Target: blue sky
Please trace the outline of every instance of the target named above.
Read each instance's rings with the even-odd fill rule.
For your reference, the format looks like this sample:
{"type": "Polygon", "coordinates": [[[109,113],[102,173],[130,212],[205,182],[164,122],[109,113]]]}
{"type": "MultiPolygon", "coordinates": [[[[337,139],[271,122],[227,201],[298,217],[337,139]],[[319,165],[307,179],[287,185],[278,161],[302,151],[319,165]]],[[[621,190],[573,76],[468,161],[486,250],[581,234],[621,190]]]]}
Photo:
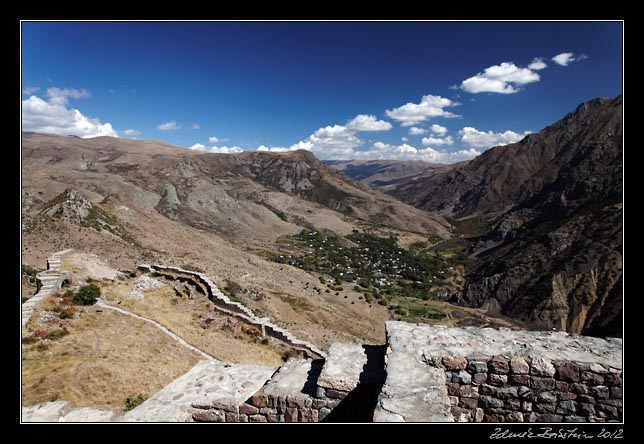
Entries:
{"type": "Polygon", "coordinates": [[[613,98],[622,92],[622,22],[90,22],[23,22],[22,27],[22,129],[90,137],[101,135],[159,140],[185,147],[213,152],[233,152],[252,149],[280,151],[302,148],[311,150],[321,159],[414,159],[445,163],[471,158],[493,145],[513,142],[552,123],[584,101],[600,96],[613,98]]]}

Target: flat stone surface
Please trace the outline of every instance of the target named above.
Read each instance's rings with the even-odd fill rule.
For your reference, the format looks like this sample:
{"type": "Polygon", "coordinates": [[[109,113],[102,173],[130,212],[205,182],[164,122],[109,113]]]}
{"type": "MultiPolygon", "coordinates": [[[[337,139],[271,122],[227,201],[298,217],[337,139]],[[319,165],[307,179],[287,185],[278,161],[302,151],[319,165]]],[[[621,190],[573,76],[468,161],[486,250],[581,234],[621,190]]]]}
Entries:
{"type": "Polygon", "coordinates": [[[404,351],[412,355],[424,353],[428,356],[472,356],[479,354],[490,357],[500,354],[509,358],[513,356],[546,358],[552,360],[565,360],[601,364],[622,369],[622,340],[618,338],[606,339],[572,335],[564,332],[538,331],[517,331],[506,329],[478,328],[470,327],[459,328],[422,324],[415,324],[396,321],[387,321],[386,328],[390,347],[395,350],[404,351]]]}
{"type": "Polygon", "coordinates": [[[26,407],[22,407],[22,422],[59,422],[61,417],[68,413],[70,409],[69,403],[66,401],[57,401],[53,402],[46,402],[26,407]]]}
{"type": "Polygon", "coordinates": [[[453,417],[450,411],[451,404],[447,392],[445,374],[443,369],[430,367],[422,361],[420,356],[411,354],[404,350],[399,350],[394,346],[388,350],[386,368],[387,376],[376,406],[373,418],[374,422],[454,422],[453,417]]]}
{"type": "Polygon", "coordinates": [[[290,360],[281,367],[280,369],[264,388],[264,394],[275,397],[301,394],[309,376],[312,360],[290,360]]]}
{"type": "Polygon", "coordinates": [[[216,361],[200,361],[188,372],[168,385],[152,397],[133,410],[125,414],[120,420],[126,422],[181,422],[190,421],[192,414],[195,410],[192,406],[196,405],[204,407],[211,406],[215,403],[220,404],[239,405],[259,390],[273,374],[275,369],[268,367],[253,365],[223,364],[216,361]]]}
{"type": "Polygon", "coordinates": [[[329,349],[327,357],[318,380],[318,385],[325,388],[346,391],[350,391],[357,387],[360,380],[360,375],[363,371],[368,359],[365,350],[361,345],[349,344],[333,343],[329,349]]]}
{"type": "Polygon", "coordinates": [[[117,420],[123,413],[119,411],[103,410],[92,408],[79,408],[71,411],[61,419],[61,422],[112,422],[117,420]]]}

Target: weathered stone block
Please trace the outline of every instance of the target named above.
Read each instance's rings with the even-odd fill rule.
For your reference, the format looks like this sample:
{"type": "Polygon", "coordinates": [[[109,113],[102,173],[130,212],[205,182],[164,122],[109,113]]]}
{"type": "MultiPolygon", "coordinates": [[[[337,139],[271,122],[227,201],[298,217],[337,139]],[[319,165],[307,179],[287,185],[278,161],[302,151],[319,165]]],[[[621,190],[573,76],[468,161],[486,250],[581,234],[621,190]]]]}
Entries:
{"type": "Polygon", "coordinates": [[[526,415],[528,416],[524,415],[525,421],[526,422],[534,423],[535,422],[538,420],[538,416],[533,411],[526,415]]]}
{"type": "Polygon", "coordinates": [[[319,421],[321,421],[332,411],[328,408],[324,407],[319,409],[318,417],[319,421]]]}
{"type": "Polygon", "coordinates": [[[239,417],[239,422],[248,422],[248,416],[245,414],[240,414],[239,417]]]}
{"type": "Polygon", "coordinates": [[[293,407],[287,407],[286,410],[284,417],[285,417],[285,422],[291,422],[289,423],[298,422],[298,409],[293,407]]]}
{"type": "Polygon", "coordinates": [[[604,376],[604,381],[605,385],[610,386],[621,386],[621,373],[609,373],[605,375],[604,376]]]}
{"type": "Polygon", "coordinates": [[[478,422],[477,423],[483,422],[485,415],[485,411],[481,408],[476,408],[474,414],[474,422],[478,422]]]}
{"type": "Polygon", "coordinates": [[[487,362],[483,361],[471,360],[468,363],[467,370],[471,373],[487,373],[488,367],[487,362]]]}
{"type": "Polygon", "coordinates": [[[572,423],[587,422],[585,417],[581,416],[571,415],[567,415],[569,416],[564,416],[563,421],[566,422],[572,423]]]}
{"type": "Polygon", "coordinates": [[[621,399],[610,399],[606,400],[603,400],[600,402],[606,405],[609,405],[617,407],[622,407],[623,403],[621,399]]]}
{"type": "Polygon", "coordinates": [[[575,383],[573,384],[569,384],[569,391],[579,394],[588,394],[588,388],[585,384],[581,383],[575,383]]]}
{"type": "Polygon", "coordinates": [[[606,420],[605,418],[601,418],[597,416],[592,416],[588,418],[589,423],[590,422],[597,422],[601,423],[606,422],[606,420]]]}
{"type": "Polygon", "coordinates": [[[226,412],[225,416],[226,420],[227,423],[238,422],[239,422],[239,415],[238,413],[230,412],[226,412]]]}
{"type": "Polygon", "coordinates": [[[499,422],[503,422],[505,417],[501,414],[486,413],[484,418],[484,422],[488,422],[492,423],[499,422]]]}
{"type": "Polygon", "coordinates": [[[468,385],[464,385],[460,387],[460,396],[464,397],[473,398],[478,398],[479,396],[479,387],[477,386],[468,385]]]}
{"type": "Polygon", "coordinates": [[[465,357],[455,356],[447,356],[442,358],[443,364],[447,370],[453,371],[464,370],[467,368],[468,362],[465,357]]]}
{"type": "Polygon", "coordinates": [[[240,414],[251,415],[256,414],[260,411],[259,410],[258,408],[252,405],[244,403],[239,406],[239,412],[240,414]]]}
{"type": "Polygon", "coordinates": [[[478,399],[472,398],[468,398],[462,397],[461,399],[460,397],[460,402],[458,405],[461,407],[469,409],[473,409],[477,408],[478,404],[478,399]]]}
{"type": "Polygon", "coordinates": [[[504,402],[501,400],[491,396],[485,395],[481,395],[479,399],[480,404],[485,408],[487,409],[494,408],[500,408],[504,406],[504,402]]]}
{"type": "Polygon", "coordinates": [[[265,423],[267,422],[267,418],[265,416],[257,414],[258,415],[253,415],[249,416],[248,420],[252,423],[265,423]]]}
{"type": "Polygon", "coordinates": [[[567,400],[569,401],[561,401],[555,412],[563,414],[568,415],[576,413],[577,409],[577,404],[575,401],[571,401],[567,400]]]}
{"type": "Polygon", "coordinates": [[[558,423],[562,422],[563,418],[563,416],[559,414],[538,414],[537,417],[538,422],[545,422],[558,423]]]}
{"type": "Polygon", "coordinates": [[[551,360],[547,358],[539,356],[531,358],[530,369],[530,374],[536,376],[548,377],[552,377],[556,374],[556,370],[551,360]]]}
{"type": "Polygon", "coordinates": [[[324,388],[318,386],[316,390],[316,398],[324,398],[326,397],[326,393],[324,388]]]}
{"type": "Polygon", "coordinates": [[[499,386],[506,385],[508,381],[508,376],[504,374],[489,373],[487,382],[492,385],[499,386]]]}
{"type": "Polygon", "coordinates": [[[305,423],[310,422],[311,416],[311,409],[309,408],[303,408],[299,410],[299,422],[305,423]]]}
{"type": "Polygon", "coordinates": [[[524,420],[523,414],[520,412],[512,412],[505,416],[506,423],[507,422],[515,422],[513,423],[523,422],[524,420]]]}
{"type": "Polygon", "coordinates": [[[238,412],[238,408],[237,404],[230,401],[213,401],[211,405],[212,406],[211,408],[215,410],[221,410],[225,412],[238,412]]]}
{"type": "Polygon", "coordinates": [[[596,413],[595,405],[594,404],[584,403],[579,403],[578,405],[578,409],[579,413],[587,417],[595,415],[596,413]]]}
{"type": "Polygon", "coordinates": [[[269,408],[267,407],[263,407],[265,408],[261,408],[259,411],[260,414],[266,415],[277,414],[276,409],[269,408]]]}
{"type": "Polygon", "coordinates": [[[314,400],[313,401],[312,406],[314,409],[318,409],[318,410],[323,407],[326,407],[327,403],[327,401],[322,399],[316,399],[314,400]]]}
{"type": "Polygon", "coordinates": [[[220,410],[214,410],[199,410],[194,412],[192,416],[195,421],[200,422],[225,422],[225,412],[220,410]]]}
{"type": "Polygon", "coordinates": [[[581,374],[581,380],[591,385],[603,385],[604,383],[604,375],[589,371],[582,371],[581,374]]]}
{"type": "Polygon", "coordinates": [[[453,373],[452,378],[452,382],[460,384],[469,384],[472,382],[472,378],[470,374],[463,370],[459,370],[461,371],[455,372],[453,373]]]}
{"type": "Polygon", "coordinates": [[[546,391],[547,392],[543,392],[538,395],[538,399],[540,402],[551,403],[556,403],[557,401],[557,397],[554,393],[546,391]]]}
{"type": "Polygon", "coordinates": [[[446,385],[448,395],[453,396],[459,396],[461,387],[460,384],[452,382],[447,382],[446,385]]]}
{"type": "Polygon", "coordinates": [[[556,409],[556,404],[552,403],[544,403],[538,402],[540,403],[533,404],[533,409],[535,412],[544,414],[545,413],[554,413],[556,409]]]}
{"type": "Polygon", "coordinates": [[[279,422],[279,416],[276,414],[269,414],[271,415],[267,415],[267,421],[271,423],[275,423],[279,422]]]}
{"type": "Polygon", "coordinates": [[[259,408],[268,406],[268,397],[263,393],[255,393],[251,398],[251,404],[259,408]]]}
{"type": "Polygon", "coordinates": [[[600,385],[601,386],[598,386],[590,387],[590,393],[597,399],[608,399],[610,396],[610,392],[608,387],[600,385]]]}
{"type": "Polygon", "coordinates": [[[602,404],[598,404],[597,406],[598,416],[604,418],[610,419],[614,419],[618,418],[619,412],[617,408],[613,406],[602,404]]]}
{"type": "Polygon", "coordinates": [[[343,399],[347,396],[348,392],[340,391],[331,389],[327,389],[326,391],[326,395],[328,398],[337,399],[343,399]]]}
{"type": "Polygon", "coordinates": [[[472,422],[472,418],[471,411],[467,409],[465,409],[458,407],[451,407],[451,412],[454,418],[455,423],[456,422],[472,422]]]}
{"type": "Polygon", "coordinates": [[[577,394],[568,392],[559,392],[557,395],[559,399],[559,400],[564,401],[574,400],[577,398],[577,394]]]}
{"type": "Polygon", "coordinates": [[[580,378],[579,366],[573,362],[569,361],[561,361],[556,364],[556,368],[557,372],[556,375],[557,379],[568,382],[579,382],[580,378]]]}
{"type": "Polygon", "coordinates": [[[526,386],[530,384],[530,376],[526,375],[522,375],[510,374],[509,376],[509,380],[510,384],[514,385],[521,386],[521,385],[526,386]]]}
{"type": "Polygon", "coordinates": [[[496,393],[497,388],[493,386],[487,384],[483,384],[478,387],[479,391],[478,389],[480,395],[489,395],[494,396],[496,393]]]}
{"type": "Polygon", "coordinates": [[[310,422],[316,423],[319,422],[319,411],[316,409],[312,409],[311,411],[310,418],[310,422]]]}
{"type": "Polygon", "coordinates": [[[512,357],[510,361],[510,368],[512,373],[516,375],[525,375],[529,374],[529,365],[526,360],[521,357],[512,357]]]}
{"type": "Polygon", "coordinates": [[[587,395],[581,395],[581,394],[577,396],[577,401],[580,402],[592,404],[595,404],[596,402],[595,398],[593,396],[587,395]]]}
{"type": "Polygon", "coordinates": [[[610,394],[610,398],[615,399],[622,399],[623,395],[622,390],[622,388],[617,386],[612,386],[614,387],[610,387],[609,392],[610,394]]]}
{"type": "Polygon", "coordinates": [[[551,390],[555,389],[555,380],[552,378],[539,377],[533,376],[531,380],[532,387],[539,388],[545,390],[551,390]]]}
{"type": "Polygon", "coordinates": [[[326,404],[328,408],[332,410],[333,409],[342,401],[338,399],[329,399],[326,404]]]}
{"type": "Polygon", "coordinates": [[[508,360],[501,356],[494,356],[488,363],[488,368],[491,373],[502,374],[507,374],[510,368],[508,360]]]}
{"type": "Polygon", "coordinates": [[[560,392],[567,392],[569,391],[569,387],[568,383],[556,380],[555,383],[555,389],[560,392]]]}
{"type": "Polygon", "coordinates": [[[517,399],[506,399],[505,401],[505,405],[511,410],[516,411],[520,411],[521,409],[521,402],[517,399]]]}
{"type": "Polygon", "coordinates": [[[457,396],[448,396],[448,397],[450,401],[450,405],[454,406],[458,406],[460,401],[459,397],[457,396]]]}
{"type": "Polygon", "coordinates": [[[287,407],[290,407],[301,408],[305,407],[304,402],[304,397],[299,395],[288,395],[286,399],[286,403],[287,407]]]}
{"type": "Polygon", "coordinates": [[[285,421],[285,415],[283,414],[278,414],[277,416],[279,424],[280,423],[284,423],[285,421]]]}
{"type": "Polygon", "coordinates": [[[280,396],[282,395],[278,396],[276,408],[277,408],[278,413],[282,414],[285,412],[286,408],[286,396],[280,396]]]}
{"type": "Polygon", "coordinates": [[[507,387],[501,387],[496,390],[496,396],[501,399],[508,399],[517,398],[518,396],[518,391],[516,387],[513,387],[509,386],[507,387]]]}
{"type": "Polygon", "coordinates": [[[525,386],[521,386],[517,388],[517,391],[519,398],[524,399],[528,399],[532,397],[533,396],[533,392],[529,387],[525,386]]]}
{"type": "Polygon", "coordinates": [[[473,383],[476,384],[482,384],[486,382],[488,377],[487,373],[475,373],[472,378],[473,383]]]}
{"type": "Polygon", "coordinates": [[[525,412],[531,412],[532,410],[532,403],[529,401],[521,401],[521,410],[525,412]]]}

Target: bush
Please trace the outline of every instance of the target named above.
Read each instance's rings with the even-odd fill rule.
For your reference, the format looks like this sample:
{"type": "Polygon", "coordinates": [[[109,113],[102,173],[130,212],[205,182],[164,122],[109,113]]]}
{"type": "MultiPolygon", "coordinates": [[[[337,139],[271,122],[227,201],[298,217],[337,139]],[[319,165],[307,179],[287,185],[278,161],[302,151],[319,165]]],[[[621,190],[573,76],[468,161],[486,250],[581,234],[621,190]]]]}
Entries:
{"type": "Polygon", "coordinates": [[[124,410],[126,412],[131,410],[135,408],[141,404],[147,399],[140,394],[139,394],[134,398],[127,397],[125,401],[125,405],[124,410]]]}
{"type": "Polygon", "coordinates": [[[90,284],[80,288],[72,299],[72,303],[75,305],[81,305],[85,306],[89,305],[93,305],[100,296],[100,288],[94,284],[90,284]]]}

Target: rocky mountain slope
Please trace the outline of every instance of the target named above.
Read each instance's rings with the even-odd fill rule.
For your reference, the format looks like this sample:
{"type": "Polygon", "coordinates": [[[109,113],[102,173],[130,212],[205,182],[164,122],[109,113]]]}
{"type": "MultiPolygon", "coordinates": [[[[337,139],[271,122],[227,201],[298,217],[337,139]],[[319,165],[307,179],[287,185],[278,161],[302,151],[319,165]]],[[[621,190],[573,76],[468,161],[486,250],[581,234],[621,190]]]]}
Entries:
{"type": "Polygon", "coordinates": [[[324,162],[332,168],[341,171],[348,176],[358,181],[375,189],[395,184],[407,178],[438,167],[441,165],[420,161],[375,160],[362,161],[364,160],[329,160],[324,162]]]}
{"type": "Polygon", "coordinates": [[[346,298],[315,290],[320,283],[317,277],[299,269],[266,260],[266,254],[281,236],[296,234],[305,229],[344,236],[356,229],[373,228],[398,233],[411,231],[416,236],[448,236],[450,226],[443,218],[417,209],[371,189],[326,166],[309,153],[301,151],[281,154],[255,152],[227,155],[201,153],[153,141],[130,140],[101,137],[92,139],[25,133],[22,142],[22,221],[23,263],[44,269],[46,257],[53,251],[69,248],[100,254],[116,268],[132,269],[139,263],[159,263],[204,271],[224,289],[229,281],[245,290],[241,297],[247,306],[287,327],[297,335],[321,346],[333,340],[368,341],[382,340],[382,322],[390,317],[386,308],[378,305],[371,307],[348,286],[346,298]]]}
{"type": "Polygon", "coordinates": [[[464,220],[486,214],[491,227],[477,240],[474,252],[480,260],[467,277],[468,285],[454,300],[470,306],[483,306],[541,328],[556,328],[576,333],[598,335],[622,335],[622,188],[623,184],[622,141],[622,96],[612,99],[595,99],[585,103],[553,125],[514,144],[492,148],[470,162],[427,172],[396,185],[390,193],[420,208],[437,211],[464,220]]]}

